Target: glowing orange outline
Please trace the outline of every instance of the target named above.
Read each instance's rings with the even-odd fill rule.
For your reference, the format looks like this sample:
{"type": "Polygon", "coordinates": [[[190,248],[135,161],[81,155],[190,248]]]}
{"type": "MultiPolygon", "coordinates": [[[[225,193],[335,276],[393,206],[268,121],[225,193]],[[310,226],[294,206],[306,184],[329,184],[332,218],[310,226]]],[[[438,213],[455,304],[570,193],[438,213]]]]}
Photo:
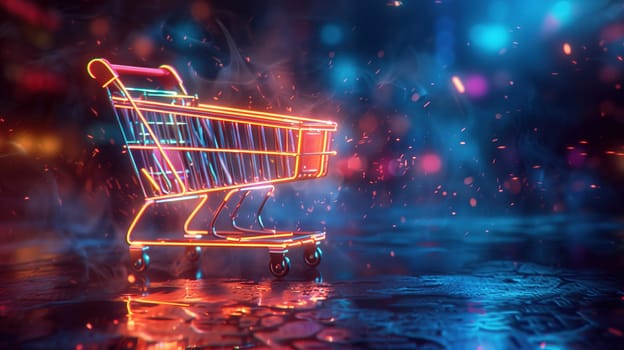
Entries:
{"type": "Polygon", "coordinates": [[[244,247],[267,248],[275,248],[281,250],[293,247],[302,246],[315,243],[324,240],[326,236],[326,232],[307,232],[305,233],[293,233],[292,238],[285,239],[281,238],[272,239],[268,238],[251,242],[247,241],[241,241],[219,240],[215,239],[211,240],[184,239],[165,239],[144,241],[142,240],[130,241],[130,245],[135,247],[150,246],[187,246],[210,247],[244,247]]]}
{"type": "Polygon", "coordinates": [[[151,175],[148,172],[145,168],[141,168],[141,173],[145,176],[156,191],[161,192],[160,186],[158,186],[158,185],[151,175]]]}
{"type": "MultiPolygon", "coordinates": [[[[173,174],[180,191],[147,197],[129,225],[126,235],[126,241],[131,246],[188,246],[211,247],[258,247],[269,248],[271,252],[284,252],[290,247],[315,244],[325,239],[325,232],[311,232],[299,233],[268,230],[271,234],[256,234],[240,237],[241,232],[233,233],[223,239],[191,239],[181,240],[177,239],[143,240],[132,240],[132,234],[138,223],[148,208],[154,204],[177,200],[201,199],[184,222],[184,232],[188,235],[205,235],[209,231],[190,229],[190,225],[208,199],[207,194],[216,191],[229,190],[223,201],[229,200],[233,194],[237,192],[272,186],[276,183],[285,182],[309,176],[301,173],[301,157],[307,155],[320,155],[320,165],[315,177],[322,177],[326,172],[328,157],[337,153],[329,150],[329,133],[338,130],[335,122],[302,117],[203,104],[192,106],[173,105],[149,100],[134,100],[120,79],[117,70],[123,74],[135,74],[148,76],[163,77],[170,75],[175,79],[182,94],[172,95],[173,98],[187,98],[196,100],[196,96],[189,96],[177,71],[172,66],[162,65],[157,69],[115,65],[104,59],[98,58],[92,60],[86,65],[90,77],[99,81],[106,79],[101,87],[106,88],[113,83],[124,97],[110,96],[114,108],[133,109],[154,142],[154,146],[126,145],[131,150],[158,150],[166,164],[173,174]],[[202,118],[219,121],[293,130],[298,132],[296,152],[271,151],[163,146],[156,134],[143,114],[144,111],[159,113],[175,113],[194,118],[202,118]],[[166,152],[172,150],[256,154],[295,157],[295,163],[292,176],[256,182],[251,186],[247,183],[242,183],[198,190],[188,190],[166,152]],[[323,132],[322,150],[302,154],[304,131],[323,132]],[[101,64],[109,73],[111,77],[96,77],[92,69],[95,63],[101,64]]],[[[141,168],[141,172],[155,189],[162,193],[161,189],[145,168],[141,168]]]]}
{"type": "MultiPolygon", "coordinates": [[[[171,170],[181,189],[182,194],[186,192],[186,188],[183,182],[179,176],[169,157],[163,149],[161,144],[156,135],[152,129],[141,111],[133,100],[129,98],[129,101],[133,106],[137,115],[149,133],[153,141],[157,148],[161,151],[161,155],[164,160],[171,170]]],[[[119,86],[123,91],[124,95],[129,96],[127,91],[124,86],[120,83],[118,77],[117,79],[119,86]]]]}
{"type": "Polygon", "coordinates": [[[209,110],[220,110],[227,111],[231,113],[236,114],[243,113],[250,116],[270,117],[274,117],[279,120],[282,119],[287,118],[300,121],[308,121],[321,124],[336,125],[336,123],[331,121],[326,121],[312,118],[297,116],[279,114],[261,111],[247,110],[236,108],[221,106],[205,104],[197,104],[201,108],[205,108],[209,110]]]}
{"type": "MultiPolygon", "coordinates": [[[[171,170],[183,193],[186,192],[186,188],[183,182],[177,173],[171,161],[166,153],[162,151],[161,144],[141,111],[126,89],[124,84],[121,81],[118,74],[112,68],[116,66],[110,64],[107,60],[101,59],[92,59],[87,66],[88,73],[92,78],[97,79],[91,70],[92,65],[96,62],[103,64],[106,67],[113,77],[107,81],[106,86],[110,84],[112,81],[116,82],[117,88],[119,88],[123,94],[123,95],[127,97],[127,101],[132,105],[142,123],[149,133],[155,144],[161,152],[161,155],[171,170]]],[[[179,83],[182,83],[176,72],[175,76],[179,83]]],[[[156,71],[158,70],[144,69],[146,71],[156,71]]],[[[121,67],[120,65],[115,67],[121,67]]]]}
{"type": "Polygon", "coordinates": [[[185,234],[190,235],[202,235],[209,234],[209,230],[192,230],[189,228],[190,224],[197,214],[201,209],[207,201],[208,197],[207,195],[202,195],[204,196],[200,196],[201,199],[197,206],[194,209],[189,215],[186,220],[184,224],[184,230],[185,234]]]}
{"type": "MultiPolygon", "coordinates": [[[[315,126],[330,127],[335,130],[336,124],[335,122],[290,115],[279,114],[235,108],[204,104],[198,104],[198,106],[184,106],[184,109],[194,111],[198,111],[228,114],[235,117],[240,116],[244,116],[264,119],[268,120],[281,121],[287,120],[288,121],[301,123],[306,122],[314,123],[315,126]]],[[[167,107],[173,107],[178,106],[156,101],[145,100],[141,100],[140,103],[159,105],[167,107]]],[[[117,101],[127,101],[127,98],[117,96],[112,97],[117,101]]],[[[170,96],[173,97],[178,97],[195,98],[194,96],[182,95],[170,96]]]]}
{"type": "Polygon", "coordinates": [[[178,86],[183,93],[184,95],[188,95],[188,94],[184,86],[183,87],[183,82],[176,70],[172,67],[168,65],[162,65],[158,67],[161,69],[167,70],[170,74],[172,74],[177,81],[178,82],[178,86]]]}
{"type": "Polygon", "coordinates": [[[118,78],[117,76],[113,76],[112,78],[105,82],[102,86],[102,88],[105,88],[113,82],[118,78]]]}
{"type": "MultiPolygon", "coordinates": [[[[322,157],[321,158],[321,164],[319,172],[317,176],[315,177],[319,178],[325,176],[327,172],[327,169],[326,169],[328,161],[327,153],[324,153],[322,157]]],[[[324,149],[328,149],[330,145],[329,144],[329,140],[328,133],[329,132],[325,131],[323,137],[323,147],[324,149]]],[[[332,155],[335,155],[336,153],[334,150],[332,155]]]]}
{"type": "Polygon", "coordinates": [[[276,238],[293,237],[295,233],[291,232],[284,232],[280,233],[276,233],[261,235],[257,235],[238,237],[227,236],[226,238],[227,240],[236,241],[242,241],[257,240],[271,238],[276,238]]]}
{"type": "MultiPolygon", "coordinates": [[[[176,113],[180,114],[180,108],[184,109],[183,114],[187,116],[212,120],[231,122],[236,122],[253,125],[277,127],[295,130],[302,129],[313,131],[319,131],[323,130],[336,131],[337,123],[328,124],[317,121],[318,124],[305,124],[305,120],[300,120],[294,119],[288,120],[286,116],[280,119],[256,114],[249,114],[242,110],[237,114],[226,114],[220,111],[215,111],[189,106],[174,105],[155,101],[143,100],[139,100],[138,103],[142,106],[141,110],[159,113],[176,113]],[[219,115],[211,114],[200,114],[201,112],[208,113],[219,113],[219,115]],[[241,117],[248,117],[254,119],[246,119],[241,117]],[[163,109],[156,108],[161,106],[163,109]]],[[[129,99],[113,96],[112,101],[117,102],[114,107],[128,109],[134,109],[134,105],[128,106],[118,102],[127,102],[132,104],[129,99]]]]}
{"type": "MultiPolygon", "coordinates": [[[[197,147],[171,146],[162,146],[161,149],[164,150],[170,150],[193,151],[206,152],[229,153],[258,154],[259,155],[273,155],[288,156],[293,157],[298,154],[291,152],[269,151],[260,151],[240,149],[207,148],[197,147]]],[[[143,150],[154,150],[158,148],[152,146],[132,145],[128,145],[128,149],[143,150]]],[[[329,154],[332,152],[318,152],[317,154],[329,154]]],[[[310,155],[307,152],[306,155],[310,155]]]]}

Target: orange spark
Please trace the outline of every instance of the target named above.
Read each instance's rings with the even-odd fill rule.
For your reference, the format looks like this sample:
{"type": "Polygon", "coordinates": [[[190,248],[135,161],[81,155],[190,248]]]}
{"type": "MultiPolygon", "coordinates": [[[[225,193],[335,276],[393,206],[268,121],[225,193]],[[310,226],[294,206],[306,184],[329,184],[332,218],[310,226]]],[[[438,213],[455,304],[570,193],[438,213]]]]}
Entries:
{"type": "Polygon", "coordinates": [[[461,94],[465,93],[465,88],[461,80],[458,76],[453,76],[452,78],[452,82],[458,92],[461,94]]]}

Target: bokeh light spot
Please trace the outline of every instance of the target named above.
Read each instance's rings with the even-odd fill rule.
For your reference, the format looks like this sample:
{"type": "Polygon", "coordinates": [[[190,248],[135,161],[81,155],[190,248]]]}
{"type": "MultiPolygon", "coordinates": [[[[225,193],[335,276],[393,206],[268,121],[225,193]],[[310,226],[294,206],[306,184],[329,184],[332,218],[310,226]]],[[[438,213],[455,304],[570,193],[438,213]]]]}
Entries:
{"type": "Polygon", "coordinates": [[[514,177],[514,178],[505,181],[504,184],[504,188],[513,194],[519,194],[522,190],[522,183],[519,178],[514,177]]]}
{"type": "Polygon", "coordinates": [[[424,172],[428,174],[434,174],[440,171],[442,166],[442,163],[440,158],[437,154],[429,153],[431,154],[426,154],[422,157],[421,162],[421,167],[424,172]]]}
{"type": "Polygon", "coordinates": [[[559,1],[553,5],[551,12],[551,15],[558,21],[563,23],[569,20],[572,16],[572,8],[571,4],[567,1],[559,1]]]}
{"type": "Polygon", "coordinates": [[[356,155],[349,157],[347,161],[347,168],[351,171],[358,171],[362,170],[363,166],[363,163],[361,159],[356,155]]]}
{"type": "Polygon", "coordinates": [[[142,59],[148,58],[153,52],[154,48],[154,44],[151,38],[145,35],[141,35],[136,38],[133,42],[133,49],[136,56],[142,59]]]}
{"type": "Polygon", "coordinates": [[[410,120],[405,117],[401,116],[395,116],[389,120],[390,131],[391,130],[393,134],[401,137],[405,135],[409,132],[411,125],[411,124],[410,120]]]}
{"type": "Polygon", "coordinates": [[[59,152],[61,147],[60,142],[56,136],[52,135],[46,135],[48,136],[41,137],[39,145],[39,150],[41,154],[48,156],[54,156],[59,152]]]}
{"type": "Polygon", "coordinates": [[[204,1],[199,0],[201,1],[195,1],[191,6],[191,14],[194,19],[198,21],[203,21],[207,20],[210,16],[211,10],[210,11],[210,6],[204,1]]]}
{"type": "Polygon", "coordinates": [[[470,37],[476,46],[487,53],[496,53],[505,48],[509,41],[509,35],[507,31],[503,26],[494,24],[480,24],[472,27],[470,31],[470,37]]]}
{"type": "Polygon", "coordinates": [[[479,75],[473,75],[468,77],[465,81],[465,87],[467,95],[477,98],[482,97],[486,95],[488,91],[488,82],[483,76],[479,75]]]}
{"type": "Polygon", "coordinates": [[[110,23],[108,19],[106,18],[96,18],[91,22],[90,27],[90,31],[93,36],[99,38],[103,37],[107,35],[110,29],[110,23]]]}
{"type": "Polygon", "coordinates": [[[403,1],[400,1],[396,0],[394,1],[389,1],[388,0],[387,5],[393,7],[398,7],[403,6],[403,1]]]}
{"type": "Polygon", "coordinates": [[[544,24],[544,29],[546,33],[551,33],[555,31],[565,24],[570,22],[573,16],[573,7],[569,1],[559,1],[554,4],[548,12],[544,24]]]}
{"type": "Polygon", "coordinates": [[[337,25],[331,24],[327,24],[321,28],[321,34],[320,32],[321,39],[324,44],[331,45],[335,45],[341,42],[343,38],[343,34],[341,30],[337,25]]]}
{"type": "Polygon", "coordinates": [[[333,75],[336,83],[341,84],[349,82],[356,79],[356,67],[350,60],[342,59],[341,60],[337,60],[333,67],[334,74],[333,75]]]}
{"type": "Polygon", "coordinates": [[[35,145],[35,141],[33,137],[29,134],[27,133],[23,133],[16,138],[15,142],[16,144],[22,151],[27,152],[31,151],[35,145]]]}

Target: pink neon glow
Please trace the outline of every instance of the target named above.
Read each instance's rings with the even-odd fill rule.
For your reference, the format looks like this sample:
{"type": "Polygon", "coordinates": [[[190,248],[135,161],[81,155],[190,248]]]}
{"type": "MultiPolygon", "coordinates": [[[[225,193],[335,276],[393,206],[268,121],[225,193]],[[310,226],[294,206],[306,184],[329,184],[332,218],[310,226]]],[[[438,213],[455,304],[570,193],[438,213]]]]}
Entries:
{"type": "Polygon", "coordinates": [[[478,98],[486,95],[488,91],[488,82],[483,76],[479,75],[471,75],[466,79],[464,84],[466,88],[466,94],[472,97],[478,98]]]}
{"type": "Polygon", "coordinates": [[[43,27],[47,29],[54,30],[58,29],[60,22],[60,18],[56,13],[43,10],[43,9],[33,2],[24,0],[6,0],[4,1],[0,1],[0,6],[4,8],[9,13],[33,25],[43,27]]]}
{"type": "Polygon", "coordinates": [[[551,14],[549,14],[545,19],[544,23],[543,24],[543,29],[544,34],[549,34],[555,31],[560,28],[561,24],[561,23],[556,17],[551,14]]]}
{"type": "Polygon", "coordinates": [[[442,164],[440,157],[435,154],[431,153],[423,156],[421,160],[421,166],[425,173],[429,174],[433,174],[438,172],[441,170],[442,164]]]}

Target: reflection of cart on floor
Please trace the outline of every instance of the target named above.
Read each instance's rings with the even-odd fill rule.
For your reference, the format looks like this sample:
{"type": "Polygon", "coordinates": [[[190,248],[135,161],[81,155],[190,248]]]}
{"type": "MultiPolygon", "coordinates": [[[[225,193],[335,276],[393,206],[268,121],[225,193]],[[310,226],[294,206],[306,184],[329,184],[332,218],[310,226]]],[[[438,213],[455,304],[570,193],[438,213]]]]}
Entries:
{"type": "Polygon", "coordinates": [[[145,202],[134,218],[127,232],[127,239],[133,264],[137,270],[144,270],[150,262],[146,251],[148,246],[185,246],[190,258],[197,258],[202,247],[261,247],[270,249],[270,271],[280,278],[288,273],[290,263],[286,254],[290,247],[305,246],[304,261],[309,266],[318,266],[322,253],[318,245],[325,237],[325,232],[282,232],[265,228],[261,216],[263,208],[276,183],[323,177],[327,172],[328,158],[336,152],[330,151],[330,143],[337,126],[334,122],[291,116],[200,104],[195,96],[188,95],[176,71],[167,65],[157,69],[114,65],[103,59],[94,59],[88,63],[88,74],[107,89],[131,159],[145,196],[145,202]],[[167,238],[145,241],[133,239],[133,231],[147,209],[154,204],[194,199],[198,203],[186,219],[183,238],[167,238]],[[257,211],[257,229],[242,228],[236,224],[237,211],[252,191],[261,191],[266,194],[257,211]],[[214,214],[208,229],[199,230],[191,228],[194,219],[207,201],[209,193],[217,191],[228,191],[214,214]],[[233,198],[238,198],[231,214],[232,231],[221,231],[216,228],[217,219],[233,198]],[[155,89],[141,88],[148,82],[159,87],[155,89]]]}
{"type": "Polygon", "coordinates": [[[332,290],[331,286],[308,281],[293,282],[285,288],[267,280],[256,283],[250,283],[228,279],[206,281],[185,279],[171,280],[134,285],[141,288],[134,293],[121,295],[117,300],[126,304],[126,312],[125,324],[122,320],[117,329],[124,340],[116,349],[168,348],[229,348],[256,347],[262,344],[274,347],[286,339],[280,339],[284,332],[275,332],[279,328],[290,329],[293,321],[297,324],[297,320],[286,315],[308,311],[322,319],[330,319],[332,310],[318,311],[319,304],[326,300],[332,290]],[[134,346],[124,346],[131,341],[134,346]]]}

